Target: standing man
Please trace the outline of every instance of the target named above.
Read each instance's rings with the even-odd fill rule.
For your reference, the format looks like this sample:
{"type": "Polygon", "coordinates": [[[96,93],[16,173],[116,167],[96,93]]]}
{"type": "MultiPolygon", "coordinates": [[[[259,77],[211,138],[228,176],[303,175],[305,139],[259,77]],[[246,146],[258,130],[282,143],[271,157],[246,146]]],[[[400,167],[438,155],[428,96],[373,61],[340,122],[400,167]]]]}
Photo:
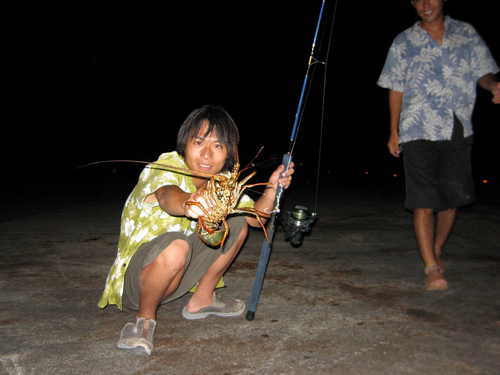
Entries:
{"type": "MultiPolygon", "coordinates": [[[[228,218],[229,233],[223,245],[216,247],[208,246],[196,233],[197,219],[219,205],[202,194],[209,178],[171,171],[156,164],[161,164],[200,172],[210,175],[221,174],[228,176],[237,160],[238,129],[229,114],[221,108],[213,106],[205,106],[192,112],[183,123],[177,135],[177,151],[162,154],[157,162],[146,167],[143,171],[136,186],[128,198],[123,211],[120,237],[116,259],[109,273],[104,291],[98,305],[103,308],[110,304],[116,304],[121,310],[123,305],[137,312],[135,322],[126,324],[121,331],[118,347],[131,353],[145,356],[151,354],[158,307],[184,295],[196,285],[198,286],[181,313],[187,319],[201,319],[211,315],[226,317],[237,316],[243,313],[245,305],[241,300],[225,301],[214,291],[218,282],[229,267],[242,247],[247,235],[247,225],[261,226],[255,215],[234,215],[228,218]]],[[[280,175],[286,170],[282,164],[270,177],[263,195],[255,203],[246,195],[242,195],[237,207],[244,210],[252,208],[262,215],[272,213],[278,182],[288,189],[294,171],[292,162],[284,177],[280,175]]],[[[260,216],[261,221],[265,223],[265,216],[260,216]]],[[[219,201],[228,201],[224,196],[219,201]]]]}
{"type": "Polygon", "coordinates": [[[499,69],[484,41],[471,25],[444,15],[444,0],[411,0],[412,4],[421,20],[397,36],[390,48],[378,85],[389,89],[390,125],[390,135],[388,146],[390,153],[398,158],[404,151],[404,165],[406,177],[406,196],[405,207],[413,211],[414,231],[424,266],[426,290],[445,290],[448,285],[443,275],[445,268],[440,258],[443,247],[454,224],[457,208],[471,203],[475,200],[471,169],[472,126],[471,119],[476,96],[476,84],[491,92],[495,104],[500,104],[500,85],[495,76],[499,69]]]}

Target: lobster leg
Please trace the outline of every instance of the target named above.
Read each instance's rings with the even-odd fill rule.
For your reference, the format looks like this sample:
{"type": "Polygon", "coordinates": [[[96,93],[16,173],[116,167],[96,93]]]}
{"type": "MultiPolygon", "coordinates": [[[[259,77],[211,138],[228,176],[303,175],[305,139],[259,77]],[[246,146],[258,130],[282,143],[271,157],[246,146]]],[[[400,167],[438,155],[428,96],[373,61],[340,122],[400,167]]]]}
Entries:
{"type": "Polygon", "coordinates": [[[266,228],[263,222],[262,221],[261,217],[265,217],[267,218],[271,217],[269,215],[251,208],[240,208],[242,209],[237,209],[236,212],[241,213],[248,213],[253,215],[259,223],[261,226],[265,234],[268,243],[270,243],[270,239],[267,232],[266,228]]]}

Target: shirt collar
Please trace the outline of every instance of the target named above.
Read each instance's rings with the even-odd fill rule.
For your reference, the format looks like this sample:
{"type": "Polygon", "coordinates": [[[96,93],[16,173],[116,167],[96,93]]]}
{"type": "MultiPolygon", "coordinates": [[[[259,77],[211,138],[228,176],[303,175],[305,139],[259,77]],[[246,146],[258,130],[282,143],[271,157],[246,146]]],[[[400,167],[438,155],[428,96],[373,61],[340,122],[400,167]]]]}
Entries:
{"type": "MultiPolygon", "coordinates": [[[[444,19],[444,24],[446,29],[448,29],[448,27],[453,20],[454,19],[447,15],[446,15],[444,19]]],[[[418,25],[422,22],[419,20],[413,25],[413,29],[416,29],[420,31],[421,32],[427,32],[418,25]]]]}

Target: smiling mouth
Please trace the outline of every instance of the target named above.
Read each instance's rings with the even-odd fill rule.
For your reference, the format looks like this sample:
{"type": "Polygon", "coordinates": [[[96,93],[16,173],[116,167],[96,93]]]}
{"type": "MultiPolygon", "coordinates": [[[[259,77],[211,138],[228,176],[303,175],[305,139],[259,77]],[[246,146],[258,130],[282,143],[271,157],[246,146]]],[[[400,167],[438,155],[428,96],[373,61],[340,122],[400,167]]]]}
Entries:
{"type": "Polygon", "coordinates": [[[212,165],[208,165],[199,163],[197,165],[202,169],[211,169],[212,167],[212,165]]]}

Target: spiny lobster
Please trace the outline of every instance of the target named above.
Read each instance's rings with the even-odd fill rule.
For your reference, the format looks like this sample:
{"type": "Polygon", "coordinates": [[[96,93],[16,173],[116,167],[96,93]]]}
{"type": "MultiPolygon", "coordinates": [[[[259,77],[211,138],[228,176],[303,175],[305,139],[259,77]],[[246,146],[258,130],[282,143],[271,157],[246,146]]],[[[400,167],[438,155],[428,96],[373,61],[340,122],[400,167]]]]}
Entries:
{"type": "Polygon", "coordinates": [[[205,216],[198,217],[197,232],[201,239],[207,244],[214,247],[223,245],[229,233],[229,226],[226,221],[226,217],[231,214],[249,214],[254,216],[262,227],[264,231],[267,241],[270,242],[265,226],[261,218],[270,218],[269,214],[257,210],[253,208],[236,208],[237,204],[241,196],[245,189],[261,185],[267,185],[267,182],[244,185],[248,180],[254,176],[257,172],[253,172],[239,182],[238,179],[243,171],[247,170],[252,163],[240,171],[239,157],[236,151],[236,161],[229,177],[219,174],[215,175],[197,171],[151,162],[132,160],[113,160],[101,161],[87,164],[82,167],[95,164],[111,162],[125,162],[140,163],[158,166],[167,170],[177,172],[188,174],[195,176],[208,178],[206,185],[201,189],[202,195],[209,207],[206,209],[200,202],[189,201],[185,204],[198,206],[203,212],[205,216]],[[222,224],[225,229],[218,230],[222,224]]]}

